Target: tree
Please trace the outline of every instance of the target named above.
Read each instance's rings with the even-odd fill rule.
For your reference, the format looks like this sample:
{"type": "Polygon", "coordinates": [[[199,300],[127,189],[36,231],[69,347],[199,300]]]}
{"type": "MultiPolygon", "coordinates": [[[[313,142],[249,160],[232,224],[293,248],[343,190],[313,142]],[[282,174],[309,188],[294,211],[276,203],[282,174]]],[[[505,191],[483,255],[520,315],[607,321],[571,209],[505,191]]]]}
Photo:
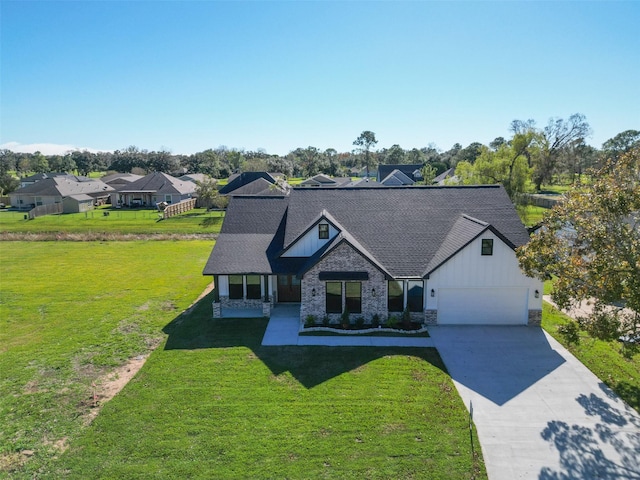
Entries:
{"type": "Polygon", "coordinates": [[[212,180],[206,179],[202,181],[196,181],[196,193],[199,205],[208,209],[215,205],[218,198],[218,190],[216,186],[216,182],[212,180]]]}
{"type": "Polygon", "coordinates": [[[40,152],[36,151],[31,158],[30,167],[33,172],[38,173],[45,173],[50,171],[48,161],[46,157],[40,152]]]}
{"type": "Polygon", "coordinates": [[[640,146],[640,131],[636,130],[627,130],[618,134],[614,137],[604,142],[602,148],[605,159],[612,159],[615,161],[621,155],[639,146],[640,146]]]}
{"type": "Polygon", "coordinates": [[[361,148],[360,149],[364,154],[365,157],[364,164],[367,169],[367,178],[368,174],[369,167],[373,166],[370,149],[378,143],[375,137],[375,133],[371,131],[363,131],[357,139],[352,144],[361,148]]]}
{"type": "Polygon", "coordinates": [[[580,326],[597,338],[612,339],[620,335],[637,333],[640,326],[640,147],[619,157],[618,162],[608,161],[604,167],[594,175],[592,184],[573,187],[566,195],[566,199],[551,210],[542,221],[542,227],[527,245],[516,250],[520,265],[526,274],[543,279],[553,276],[557,277],[552,297],[560,308],[570,308],[588,299],[593,305],[593,314],[579,319],[580,326]],[[625,310],[611,305],[625,305],[625,310]]]}
{"type": "Polygon", "coordinates": [[[435,167],[430,164],[426,164],[422,167],[421,171],[423,179],[423,183],[426,185],[430,185],[432,184],[434,179],[437,175],[437,171],[435,167]]]}
{"type": "Polygon", "coordinates": [[[533,180],[537,191],[540,190],[543,183],[551,181],[553,175],[559,158],[563,150],[569,147],[575,147],[584,144],[585,138],[591,134],[591,129],[583,114],[576,113],[570,116],[568,120],[564,120],[560,118],[551,119],[548,124],[541,133],[540,142],[542,148],[534,167],[533,180]]]}

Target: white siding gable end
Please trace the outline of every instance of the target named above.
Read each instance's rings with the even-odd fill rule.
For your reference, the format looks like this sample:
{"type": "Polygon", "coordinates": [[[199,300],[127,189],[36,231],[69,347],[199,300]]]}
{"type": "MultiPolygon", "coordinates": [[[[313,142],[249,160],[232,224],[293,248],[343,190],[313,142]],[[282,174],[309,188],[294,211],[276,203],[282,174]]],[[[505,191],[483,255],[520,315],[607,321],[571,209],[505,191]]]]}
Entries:
{"type": "Polygon", "coordinates": [[[330,223],[323,219],[318,222],[302,236],[295,241],[282,255],[282,257],[309,257],[316,253],[320,249],[335,238],[340,232],[330,223]],[[327,239],[319,239],[319,225],[321,224],[328,225],[329,233],[327,239]]]}

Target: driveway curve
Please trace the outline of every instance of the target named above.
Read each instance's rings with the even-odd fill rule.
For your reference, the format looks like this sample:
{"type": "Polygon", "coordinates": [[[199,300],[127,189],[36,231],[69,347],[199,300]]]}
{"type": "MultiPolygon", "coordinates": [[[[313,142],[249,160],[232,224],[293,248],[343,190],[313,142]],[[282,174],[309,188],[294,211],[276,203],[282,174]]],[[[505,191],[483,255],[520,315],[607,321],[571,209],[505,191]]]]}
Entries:
{"type": "Polygon", "coordinates": [[[429,328],[434,345],[438,350],[467,408],[471,408],[490,480],[537,479],[640,479],[640,415],[628,406],[559,343],[538,327],[441,327],[429,328]]]}

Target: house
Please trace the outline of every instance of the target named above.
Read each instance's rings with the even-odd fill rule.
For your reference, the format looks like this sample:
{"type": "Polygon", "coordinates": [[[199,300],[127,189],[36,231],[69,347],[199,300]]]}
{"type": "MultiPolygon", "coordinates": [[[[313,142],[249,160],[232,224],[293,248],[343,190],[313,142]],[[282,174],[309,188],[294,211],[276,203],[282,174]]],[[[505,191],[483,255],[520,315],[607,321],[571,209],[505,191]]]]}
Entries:
{"type": "Polygon", "coordinates": [[[445,185],[448,181],[453,183],[457,183],[455,175],[455,168],[449,168],[439,175],[432,180],[432,184],[439,185],[445,185]]]}
{"type": "Polygon", "coordinates": [[[83,211],[106,202],[114,188],[99,180],[73,175],[60,175],[55,174],[30,183],[9,194],[12,207],[22,210],[29,210],[37,206],[60,204],[64,206],[63,213],[69,213],[83,211]],[[74,196],[82,196],[78,199],[84,206],[77,205],[77,201],[73,200],[64,204],[64,199],[74,196]],[[91,202],[87,200],[86,196],[91,197],[91,202]]]}
{"type": "Polygon", "coordinates": [[[180,176],[178,180],[186,181],[190,181],[194,183],[200,182],[201,183],[211,180],[211,178],[209,175],[200,173],[193,173],[191,174],[185,174],[180,176]]]}
{"type": "Polygon", "coordinates": [[[318,174],[305,180],[298,185],[298,187],[338,187],[347,185],[353,182],[350,177],[331,177],[327,175],[323,174],[318,174]]]}
{"type": "Polygon", "coordinates": [[[32,175],[28,177],[24,177],[20,179],[20,184],[21,188],[35,183],[39,181],[51,178],[58,177],[66,177],[70,175],[68,173],[58,172],[50,172],[46,173],[39,173],[32,175]]]}
{"type": "Polygon", "coordinates": [[[274,189],[279,189],[284,192],[283,188],[278,186],[280,179],[284,178],[283,174],[263,172],[241,172],[243,173],[234,174],[229,177],[227,184],[218,190],[221,195],[256,195],[264,192],[272,184],[274,189]],[[257,183],[247,188],[243,188],[255,182],[257,183]],[[267,181],[270,185],[265,187],[267,181]],[[238,190],[242,188],[243,190],[238,190]]]}
{"type": "Polygon", "coordinates": [[[370,320],[375,314],[383,319],[408,309],[413,319],[428,324],[540,324],[542,282],[526,276],[519,269],[515,248],[528,242],[529,236],[502,186],[441,186],[318,189],[310,188],[293,189],[289,196],[234,197],[230,201],[221,232],[202,274],[214,276],[214,317],[233,314],[233,309],[252,309],[266,316],[281,303],[300,303],[300,319],[311,315],[336,321],[344,310],[370,320]]]}
{"type": "Polygon", "coordinates": [[[165,173],[159,172],[153,172],[128,184],[120,185],[111,196],[111,202],[113,206],[141,207],[139,206],[154,207],[159,203],[164,202],[168,204],[177,203],[195,196],[196,185],[192,182],[188,181],[183,181],[165,173]]]}
{"type": "Polygon", "coordinates": [[[382,180],[380,182],[381,185],[390,186],[409,186],[415,184],[414,180],[400,170],[396,169],[391,172],[382,180]]]}
{"type": "Polygon", "coordinates": [[[397,170],[411,179],[414,183],[422,181],[423,179],[421,171],[424,166],[421,164],[382,164],[378,166],[378,173],[376,178],[378,182],[381,182],[393,172],[397,170]]]}
{"type": "Polygon", "coordinates": [[[144,176],[130,173],[110,173],[100,178],[105,183],[117,189],[125,185],[129,185],[129,184],[142,178],[144,176]]]}

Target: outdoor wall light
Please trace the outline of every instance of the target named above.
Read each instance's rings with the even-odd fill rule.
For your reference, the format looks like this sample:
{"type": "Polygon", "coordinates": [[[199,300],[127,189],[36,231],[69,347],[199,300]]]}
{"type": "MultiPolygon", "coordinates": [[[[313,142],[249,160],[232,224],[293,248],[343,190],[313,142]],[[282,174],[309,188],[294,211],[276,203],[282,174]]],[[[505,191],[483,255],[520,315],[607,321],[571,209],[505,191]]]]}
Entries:
{"type": "Polygon", "coordinates": [[[375,288],[372,288],[371,293],[374,298],[376,296],[376,292],[375,288]]]}
{"type": "Polygon", "coordinates": [[[535,297],[535,298],[539,298],[540,292],[539,294],[539,290],[536,289],[534,293],[535,297]]]}
{"type": "Polygon", "coordinates": [[[312,296],[315,297],[316,295],[316,290],[317,289],[313,288],[311,294],[312,292],[312,296]]]}
{"type": "Polygon", "coordinates": [[[431,293],[430,291],[431,297],[435,297],[435,290],[433,289],[431,289],[431,293]]]}

